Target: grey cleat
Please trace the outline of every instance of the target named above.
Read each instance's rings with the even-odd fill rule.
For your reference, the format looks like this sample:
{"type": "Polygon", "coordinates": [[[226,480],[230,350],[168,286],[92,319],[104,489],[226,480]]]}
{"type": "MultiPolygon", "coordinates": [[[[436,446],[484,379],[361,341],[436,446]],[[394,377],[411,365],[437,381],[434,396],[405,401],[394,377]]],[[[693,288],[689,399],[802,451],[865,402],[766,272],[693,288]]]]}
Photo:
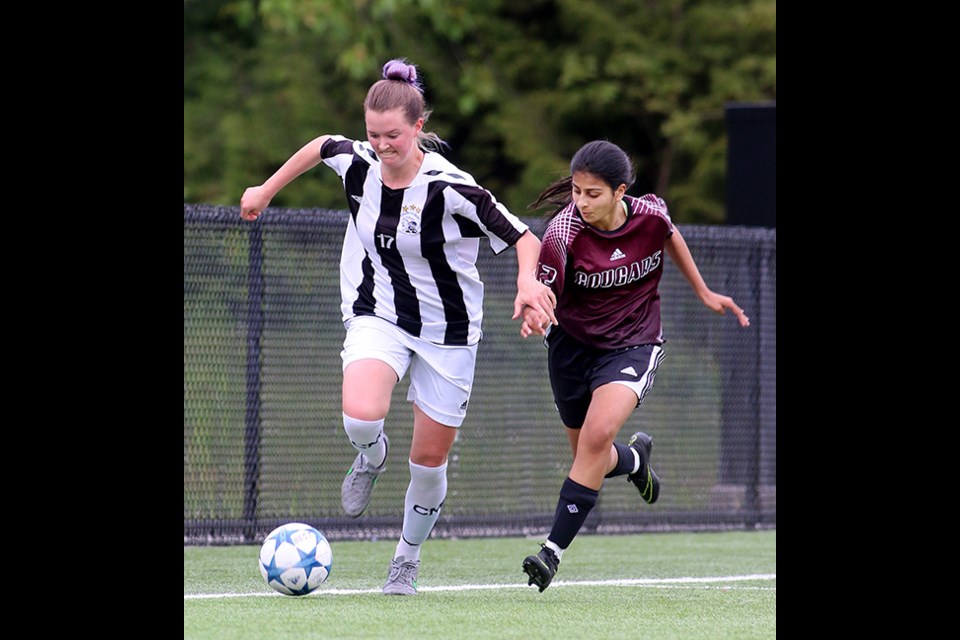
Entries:
{"type": "Polygon", "coordinates": [[[401,556],[391,561],[389,576],[382,590],[383,595],[417,595],[417,577],[420,561],[405,561],[404,557],[401,556]]]}
{"type": "MultiPolygon", "coordinates": [[[[379,476],[385,471],[386,455],[380,467],[372,468],[368,463],[366,456],[361,452],[357,456],[342,483],[341,492],[342,505],[345,513],[351,517],[359,517],[365,510],[371,501],[373,489],[379,476]]],[[[387,436],[383,434],[387,453],[389,453],[389,444],[387,436]]]]}

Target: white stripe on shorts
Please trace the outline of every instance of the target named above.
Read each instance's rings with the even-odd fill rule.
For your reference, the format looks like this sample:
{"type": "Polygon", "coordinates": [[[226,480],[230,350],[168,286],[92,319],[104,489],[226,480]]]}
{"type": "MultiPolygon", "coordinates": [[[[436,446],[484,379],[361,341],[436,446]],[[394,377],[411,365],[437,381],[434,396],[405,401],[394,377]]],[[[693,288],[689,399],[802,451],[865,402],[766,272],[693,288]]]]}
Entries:
{"type": "Polygon", "coordinates": [[[645,372],[636,382],[623,380],[613,382],[629,387],[637,395],[638,399],[637,406],[639,407],[648,391],[652,388],[656,371],[664,357],[664,352],[661,346],[654,345],[645,372]]]}

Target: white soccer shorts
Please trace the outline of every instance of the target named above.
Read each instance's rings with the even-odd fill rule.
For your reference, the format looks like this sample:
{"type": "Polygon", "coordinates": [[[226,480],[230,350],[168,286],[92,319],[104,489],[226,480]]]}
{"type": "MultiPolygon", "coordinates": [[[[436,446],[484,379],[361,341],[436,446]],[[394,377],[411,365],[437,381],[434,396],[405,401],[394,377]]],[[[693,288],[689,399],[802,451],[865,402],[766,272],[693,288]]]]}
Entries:
{"type": "Polygon", "coordinates": [[[345,321],[347,332],[341,355],[344,370],[352,362],[363,359],[377,359],[393,367],[400,382],[409,368],[410,378],[407,400],[415,403],[431,418],[446,426],[459,427],[464,420],[472,388],[478,345],[462,346],[439,345],[413,336],[386,320],[372,316],[358,316],[345,321]]]}

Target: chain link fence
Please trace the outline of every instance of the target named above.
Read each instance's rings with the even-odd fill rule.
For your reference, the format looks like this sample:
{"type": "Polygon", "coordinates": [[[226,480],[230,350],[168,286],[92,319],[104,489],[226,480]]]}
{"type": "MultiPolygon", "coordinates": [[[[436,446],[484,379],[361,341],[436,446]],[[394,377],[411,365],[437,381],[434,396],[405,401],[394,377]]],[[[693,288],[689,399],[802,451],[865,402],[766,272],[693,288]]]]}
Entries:
{"type": "MultiPolygon", "coordinates": [[[[184,205],[184,544],[227,544],[256,542],[278,524],[295,520],[311,523],[333,539],[399,536],[408,474],[405,455],[412,435],[412,411],[406,401],[407,379],[398,383],[386,425],[393,453],[366,512],[358,519],[345,518],[340,507],[340,484],[355,455],[342,428],[340,402],[343,329],[340,316],[339,257],[347,215],[346,211],[272,209],[255,223],[241,221],[237,208],[184,205]]],[[[768,527],[776,524],[776,230],[759,228],[679,225],[705,279],[714,290],[732,295],[751,317],[752,327],[742,330],[731,315],[718,317],[703,307],[669,259],[661,285],[666,357],[643,404],[620,433],[623,441],[636,429],[653,435],[655,467],[664,485],[657,505],[644,505],[634,486],[621,477],[608,480],[583,530],[597,532],[768,527]]],[[[448,461],[448,497],[433,536],[540,534],[548,530],[572,456],[551,395],[542,339],[520,339],[517,322],[511,320],[517,261],[512,250],[498,256],[483,248],[478,266],[486,287],[483,330],[470,409],[448,461]]],[[[545,220],[524,219],[541,238],[545,220]]]]}

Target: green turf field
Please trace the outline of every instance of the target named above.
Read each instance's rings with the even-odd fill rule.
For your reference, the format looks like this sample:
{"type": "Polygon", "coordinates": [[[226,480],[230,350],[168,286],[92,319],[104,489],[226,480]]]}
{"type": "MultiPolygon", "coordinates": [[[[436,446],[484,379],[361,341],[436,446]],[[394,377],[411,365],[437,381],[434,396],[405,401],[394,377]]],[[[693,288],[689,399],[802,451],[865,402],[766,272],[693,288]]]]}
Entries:
{"type": "Polygon", "coordinates": [[[436,640],[468,638],[621,639],[776,638],[776,531],[749,532],[647,534],[623,536],[579,536],[566,553],[555,581],[543,594],[528,586],[520,567],[523,558],[539,549],[541,539],[503,538],[428,541],[422,553],[417,597],[389,597],[379,594],[396,542],[333,541],[334,561],[330,579],[316,593],[299,598],[276,595],[263,583],[257,568],[258,546],[184,548],[184,638],[362,638],[436,640]]]}

